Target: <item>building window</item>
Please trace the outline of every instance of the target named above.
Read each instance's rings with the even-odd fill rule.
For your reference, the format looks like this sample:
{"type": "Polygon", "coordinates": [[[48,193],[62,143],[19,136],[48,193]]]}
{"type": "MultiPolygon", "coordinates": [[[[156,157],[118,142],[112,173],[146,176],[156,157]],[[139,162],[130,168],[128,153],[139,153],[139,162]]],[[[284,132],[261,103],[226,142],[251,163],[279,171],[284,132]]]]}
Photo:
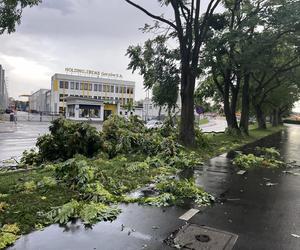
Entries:
{"type": "Polygon", "coordinates": [[[133,94],[133,88],[130,88],[130,94],[133,94]]]}
{"type": "Polygon", "coordinates": [[[119,91],[119,87],[117,85],[115,88],[115,92],[118,93],[119,91]]]}
{"type": "Polygon", "coordinates": [[[130,90],[127,86],[127,94],[129,94],[130,90]]]}
{"type": "Polygon", "coordinates": [[[64,81],[59,81],[59,85],[62,90],[64,87],[64,81]]]}
{"type": "Polygon", "coordinates": [[[68,105],[68,116],[71,117],[75,117],[75,105],[68,105]]]}
{"type": "Polygon", "coordinates": [[[114,93],[114,86],[112,84],[111,88],[111,92],[114,93]]]}
{"type": "Polygon", "coordinates": [[[97,96],[94,96],[94,99],[97,99],[97,96]]]}
{"type": "Polygon", "coordinates": [[[89,87],[89,91],[92,91],[92,84],[90,82],[89,87]]]}
{"type": "Polygon", "coordinates": [[[65,89],[68,89],[69,87],[69,82],[67,81],[65,81],[65,89]]]}
{"type": "Polygon", "coordinates": [[[99,84],[98,89],[99,92],[102,92],[102,84],[99,84]]]}
{"type": "Polygon", "coordinates": [[[68,97],[68,94],[60,94],[59,97],[60,102],[64,102],[65,101],[65,97],[68,97]]]}
{"type": "Polygon", "coordinates": [[[79,117],[82,118],[100,118],[100,106],[94,105],[79,105],[79,117]]]}
{"type": "Polygon", "coordinates": [[[84,83],[84,90],[88,90],[88,83],[84,83]]]}
{"type": "Polygon", "coordinates": [[[79,90],[79,82],[76,82],[76,90],[79,90]]]}
{"type": "Polygon", "coordinates": [[[74,82],[71,82],[70,84],[70,88],[73,89],[74,89],[75,85],[74,87],[74,82]]]}
{"type": "Polygon", "coordinates": [[[98,91],[98,84],[94,84],[94,91],[98,91]]]}
{"type": "Polygon", "coordinates": [[[80,83],[80,90],[83,90],[84,88],[84,83],[80,83]]]}

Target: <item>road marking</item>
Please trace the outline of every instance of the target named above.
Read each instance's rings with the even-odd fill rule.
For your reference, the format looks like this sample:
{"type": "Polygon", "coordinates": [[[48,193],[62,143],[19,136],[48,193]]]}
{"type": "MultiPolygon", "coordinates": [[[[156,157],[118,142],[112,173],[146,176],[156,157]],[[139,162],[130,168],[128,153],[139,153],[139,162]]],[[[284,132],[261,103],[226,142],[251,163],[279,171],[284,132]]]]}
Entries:
{"type": "Polygon", "coordinates": [[[197,209],[191,209],[189,210],[181,216],[180,215],[179,219],[187,221],[191,219],[191,218],[195,215],[200,211],[197,209]]]}

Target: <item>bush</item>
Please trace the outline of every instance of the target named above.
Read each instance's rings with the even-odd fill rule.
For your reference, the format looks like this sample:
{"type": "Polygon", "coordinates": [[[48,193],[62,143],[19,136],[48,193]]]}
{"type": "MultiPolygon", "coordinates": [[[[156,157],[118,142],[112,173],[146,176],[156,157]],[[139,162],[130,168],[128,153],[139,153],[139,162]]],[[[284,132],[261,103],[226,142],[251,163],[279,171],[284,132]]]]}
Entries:
{"type": "Polygon", "coordinates": [[[60,118],[53,121],[49,129],[51,133],[39,137],[36,146],[38,147],[40,158],[41,156],[42,161],[46,161],[65,160],[71,158],[76,154],[81,154],[88,157],[92,157],[100,150],[102,142],[101,136],[99,132],[95,128],[90,125],[86,123],[78,123],[61,118],[60,118]]]}
{"type": "Polygon", "coordinates": [[[137,153],[149,155],[165,154],[166,156],[173,155],[178,151],[180,147],[175,138],[174,134],[170,132],[170,136],[166,137],[165,128],[156,130],[147,130],[144,125],[143,122],[136,117],[132,117],[128,120],[122,117],[116,116],[112,116],[104,122],[103,127],[103,151],[109,154],[110,158],[112,158],[119,154],[137,154],[137,153]]]}
{"type": "Polygon", "coordinates": [[[56,177],[61,180],[62,180],[73,189],[76,189],[84,187],[94,179],[94,170],[89,164],[87,160],[87,159],[80,155],[78,155],[74,158],[72,158],[64,162],[59,164],[55,171],[56,177]]]}
{"type": "Polygon", "coordinates": [[[28,150],[25,150],[22,155],[21,160],[21,166],[28,165],[32,166],[33,165],[37,165],[42,163],[42,160],[40,154],[36,150],[32,149],[28,150]]]}

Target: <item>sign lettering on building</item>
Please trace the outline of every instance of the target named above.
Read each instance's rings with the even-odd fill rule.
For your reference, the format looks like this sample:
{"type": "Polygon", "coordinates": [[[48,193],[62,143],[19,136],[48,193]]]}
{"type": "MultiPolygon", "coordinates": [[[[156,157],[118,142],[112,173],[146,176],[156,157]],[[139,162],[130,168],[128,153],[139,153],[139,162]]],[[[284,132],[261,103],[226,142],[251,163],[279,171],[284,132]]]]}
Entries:
{"type": "Polygon", "coordinates": [[[65,68],[65,72],[68,73],[72,74],[74,73],[80,75],[96,76],[99,77],[116,78],[122,78],[124,77],[120,74],[111,73],[96,71],[92,70],[88,70],[75,68],[65,68]]]}

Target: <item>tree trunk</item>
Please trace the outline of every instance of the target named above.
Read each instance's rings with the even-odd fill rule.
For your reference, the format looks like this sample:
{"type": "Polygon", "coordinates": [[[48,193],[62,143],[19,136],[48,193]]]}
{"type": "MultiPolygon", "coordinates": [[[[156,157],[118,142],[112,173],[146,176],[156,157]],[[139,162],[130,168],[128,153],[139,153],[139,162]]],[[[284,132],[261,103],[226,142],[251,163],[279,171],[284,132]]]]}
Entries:
{"type": "Polygon", "coordinates": [[[248,73],[244,74],[244,82],[242,90],[242,110],[241,114],[240,127],[241,131],[247,135],[249,135],[249,102],[250,104],[249,97],[249,89],[250,75],[251,74],[248,73]]]}
{"type": "Polygon", "coordinates": [[[227,128],[228,126],[229,131],[239,131],[239,130],[235,113],[236,103],[233,102],[236,102],[237,97],[238,96],[233,94],[233,98],[231,104],[230,101],[230,81],[229,79],[225,79],[224,82],[224,111],[227,123],[227,128]]]}
{"type": "Polygon", "coordinates": [[[273,117],[272,122],[272,126],[275,127],[279,125],[278,116],[279,114],[277,109],[275,109],[277,108],[273,109],[272,119],[273,117]]]}
{"type": "Polygon", "coordinates": [[[159,106],[158,119],[159,120],[161,120],[161,114],[162,106],[159,106]]]}
{"type": "Polygon", "coordinates": [[[180,139],[184,146],[193,147],[195,146],[195,141],[194,118],[194,96],[195,78],[193,75],[184,70],[182,70],[181,81],[181,99],[182,104],[181,113],[180,139]]]}
{"type": "Polygon", "coordinates": [[[239,90],[238,89],[234,89],[232,88],[231,94],[232,92],[231,105],[231,114],[233,123],[233,127],[235,131],[236,130],[239,134],[240,131],[238,125],[236,114],[236,110],[238,97],[239,90]]]}
{"type": "Polygon", "coordinates": [[[171,126],[174,127],[174,123],[173,118],[171,113],[171,109],[173,108],[169,107],[168,108],[168,115],[170,123],[171,126]]]}
{"type": "Polygon", "coordinates": [[[266,123],[265,116],[260,105],[256,104],[258,105],[254,105],[255,113],[256,111],[256,116],[258,124],[258,128],[261,129],[266,129],[267,127],[266,128],[266,123]]]}
{"type": "Polygon", "coordinates": [[[280,112],[279,110],[277,116],[278,125],[283,125],[282,114],[281,110],[280,112]]]}

